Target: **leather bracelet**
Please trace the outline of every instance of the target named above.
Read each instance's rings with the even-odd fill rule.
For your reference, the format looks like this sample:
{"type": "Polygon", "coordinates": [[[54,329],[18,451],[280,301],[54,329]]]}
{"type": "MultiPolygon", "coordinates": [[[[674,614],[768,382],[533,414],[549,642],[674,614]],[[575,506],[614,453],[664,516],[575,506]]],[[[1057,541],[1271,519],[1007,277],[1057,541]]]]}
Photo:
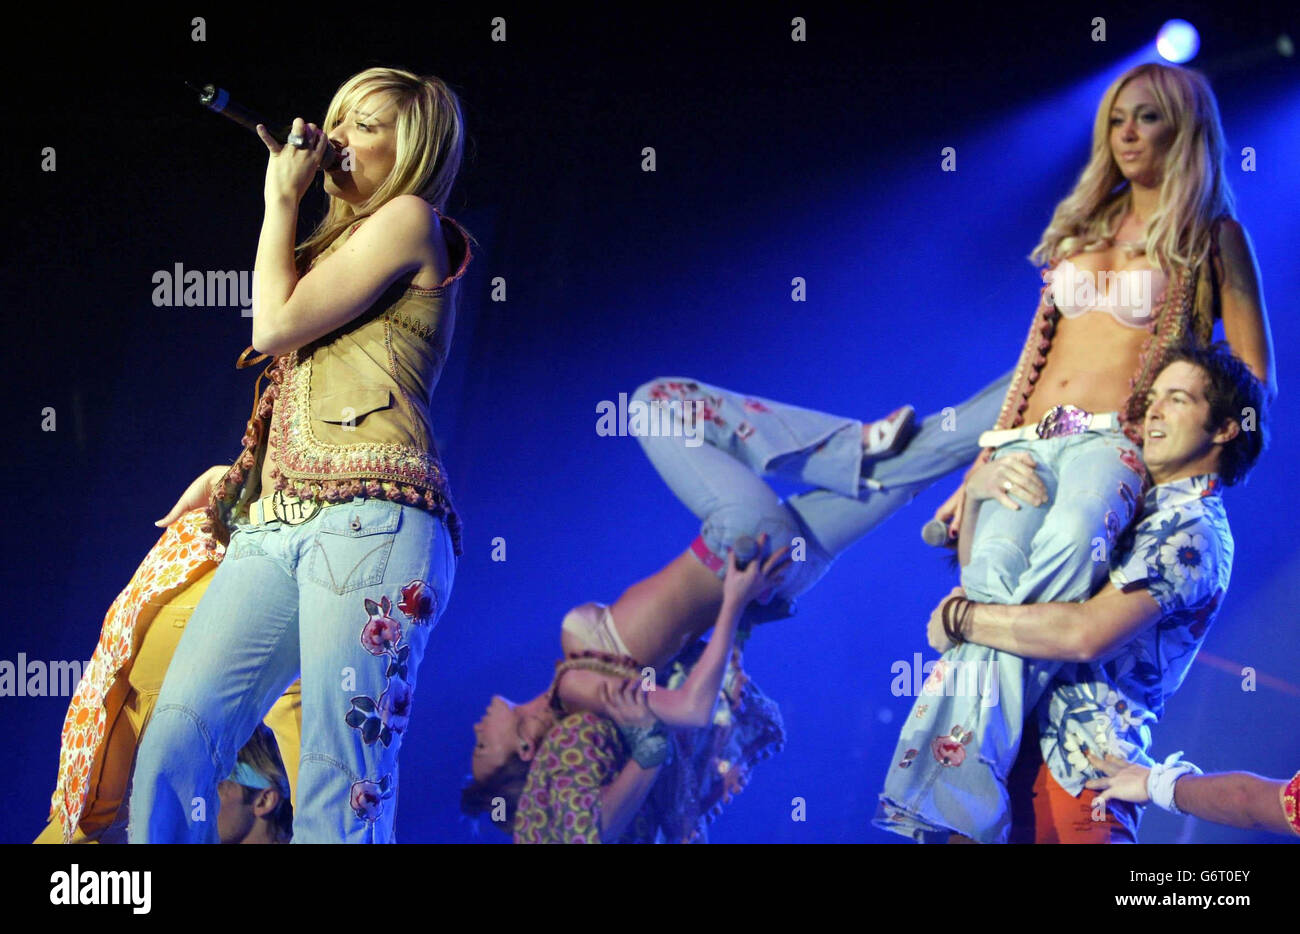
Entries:
{"type": "Polygon", "coordinates": [[[962,644],[967,641],[964,636],[962,630],[966,621],[968,610],[972,603],[969,599],[955,595],[947,600],[941,609],[941,618],[945,634],[951,643],[962,644]]]}
{"type": "Polygon", "coordinates": [[[941,619],[944,632],[946,637],[950,643],[958,644],[952,628],[952,611],[955,601],[961,598],[955,596],[951,596],[945,601],[941,608],[941,619]]]}

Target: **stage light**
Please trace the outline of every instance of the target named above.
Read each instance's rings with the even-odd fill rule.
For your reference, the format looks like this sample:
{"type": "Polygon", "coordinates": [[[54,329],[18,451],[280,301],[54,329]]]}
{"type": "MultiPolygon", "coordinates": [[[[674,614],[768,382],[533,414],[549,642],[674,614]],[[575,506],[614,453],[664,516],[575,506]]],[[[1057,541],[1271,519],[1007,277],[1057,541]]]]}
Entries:
{"type": "Polygon", "coordinates": [[[1157,50],[1164,59],[1175,64],[1181,64],[1193,58],[1199,49],[1199,35],[1194,26],[1185,20],[1173,19],[1165,23],[1158,32],[1156,43],[1157,50]]]}

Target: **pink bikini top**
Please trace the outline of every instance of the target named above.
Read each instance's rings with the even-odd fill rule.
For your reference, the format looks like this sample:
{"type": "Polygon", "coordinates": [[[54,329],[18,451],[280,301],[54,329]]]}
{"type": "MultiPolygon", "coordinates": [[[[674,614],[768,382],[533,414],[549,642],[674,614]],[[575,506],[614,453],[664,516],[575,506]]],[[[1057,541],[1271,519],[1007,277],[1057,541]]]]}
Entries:
{"type": "Polygon", "coordinates": [[[1093,311],[1111,314],[1118,323],[1132,328],[1148,328],[1168,285],[1168,278],[1159,268],[1153,269],[1091,272],[1074,265],[1068,258],[1060,262],[1045,276],[1051,287],[1051,299],[1064,317],[1073,318],[1093,311]]]}

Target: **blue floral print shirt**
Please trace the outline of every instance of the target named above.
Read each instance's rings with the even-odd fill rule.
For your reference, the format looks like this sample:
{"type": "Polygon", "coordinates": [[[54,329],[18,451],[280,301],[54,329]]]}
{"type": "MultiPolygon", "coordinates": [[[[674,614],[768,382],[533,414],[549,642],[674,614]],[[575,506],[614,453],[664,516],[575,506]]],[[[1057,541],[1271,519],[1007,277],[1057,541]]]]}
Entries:
{"type": "Polygon", "coordinates": [[[1161,610],[1162,618],[1106,658],[1061,666],[1048,695],[1037,706],[1042,753],[1047,766],[1064,789],[1077,796],[1094,773],[1085,755],[1091,750],[1103,756],[1107,751],[1149,766],[1150,728],[1163,714],[1166,700],[1181,686],[1228,589],[1234,545],[1221,495],[1222,482],[1216,473],[1156,485],[1146,494],[1142,516],[1114,554],[1109,580],[1118,589],[1144,586],[1161,610]]]}

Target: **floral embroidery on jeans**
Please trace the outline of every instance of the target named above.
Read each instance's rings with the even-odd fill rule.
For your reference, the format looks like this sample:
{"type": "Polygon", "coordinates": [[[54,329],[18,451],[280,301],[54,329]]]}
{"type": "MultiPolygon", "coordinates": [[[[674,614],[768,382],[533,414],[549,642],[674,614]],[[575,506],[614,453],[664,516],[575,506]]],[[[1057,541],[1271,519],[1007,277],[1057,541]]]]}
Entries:
{"type": "Polygon", "coordinates": [[[1136,514],[1138,505],[1137,493],[1126,483],[1121,483],[1119,487],[1119,493],[1128,510],[1128,516],[1131,518],[1136,514]]]}
{"type": "Polygon", "coordinates": [[[1147,472],[1144,464],[1139,453],[1132,448],[1124,447],[1119,450],[1119,457],[1121,462],[1135,472],[1143,481],[1144,487],[1146,482],[1147,472]]]}
{"type": "MultiPolygon", "coordinates": [[[[390,746],[394,738],[401,735],[408,725],[413,692],[407,680],[410,646],[401,644],[402,632],[400,623],[391,617],[392,603],[385,595],[379,603],[367,598],[364,603],[368,618],[359,639],[368,653],[386,658],[385,677],[388,681],[378,701],[367,695],[354,696],[344,720],[349,726],[360,731],[363,743],[370,746],[379,741],[385,747],[390,746]]],[[[403,599],[397,607],[418,624],[432,615],[435,600],[424,582],[414,581],[402,589],[403,599]]]]}
{"type": "Polygon", "coordinates": [[[947,675],[948,663],[941,658],[935,664],[922,686],[922,693],[931,696],[943,693],[944,682],[947,675]]]}
{"type": "Polygon", "coordinates": [[[959,767],[966,757],[966,746],[973,737],[973,731],[963,728],[959,725],[955,725],[949,735],[937,737],[931,743],[932,752],[936,760],[946,767],[959,767]]]}
{"type": "Polygon", "coordinates": [[[692,381],[663,381],[653,384],[648,393],[651,400],[668,401],[674,398],[685,399],[700,391],[700,385],[692,381]]]}
{"type": "Polygon", "coordinates": [[[401,601],[396,605],[408,618],[417,624],[425,624],[429,622],[435,617],[437,608],[437,596],[427,582],[420,580],[413,580],[401,589],[401,601]]]}
{"type": "Polygon", "coordinates": [[[1115,511],[1108,509],[1105,514],[1104,521],[1108,543],[1113,546],[1117,541],[1121,531],[1121,524],[1119,516],[1115,511]]]}
{"type": "Polygon", "coordinates": [[[394,677],[389,682],[379,701],[379,715],[385,729],[392,734],[402,734],[408,725],[413,693],[408,683],[400,678],[394,677]]]}
{"type": "MultiPolygon", "coordinates": [[[[360,730],[363,742],[368,746],[380,741],[385,747],[390,746],[394,737],[402,734],[408,726],[413,693],[408,683],[398,676],[390,679],[378,702],[365,695],[354,696],[351,700],[351,707],[344,719],[350,727],[360,730]]],[[[404,654],[409,651],[409,647],[403,646],[400,652],[404,654]]],[[[404,672],[405,665],[394,660],[393,664],[400,664],[404,672]]]]}
{"type": "Polygon", "coordinates": [[[391,782],[391,775],[386,775],[378,781],[364,780],[352,783],[350,797],[350,805],[359,819],[370,822],[375,822],[381,817],[383,809],[383,801],[392,797],[395,790],[391,782]]]}
{"type": "Polygon", "coordinates": [[[703,401],[699,400],[700,406],[697,417],[706,422],[712,422],[720,428],[726,427],[726,423],[719,413],[723,402],[722,397],[710,397],[706,396],[703,401]]]}
{"type": "Polygon", "coordinates": [[[390,653],[401,640],[402,632],[400,624],[389,615],[392,607],[388,596],[383,596],[380,605],[367,598],[364,603],[369,618],[361,633],[361,644],[370,654],[378,656],[390,653]]]}

